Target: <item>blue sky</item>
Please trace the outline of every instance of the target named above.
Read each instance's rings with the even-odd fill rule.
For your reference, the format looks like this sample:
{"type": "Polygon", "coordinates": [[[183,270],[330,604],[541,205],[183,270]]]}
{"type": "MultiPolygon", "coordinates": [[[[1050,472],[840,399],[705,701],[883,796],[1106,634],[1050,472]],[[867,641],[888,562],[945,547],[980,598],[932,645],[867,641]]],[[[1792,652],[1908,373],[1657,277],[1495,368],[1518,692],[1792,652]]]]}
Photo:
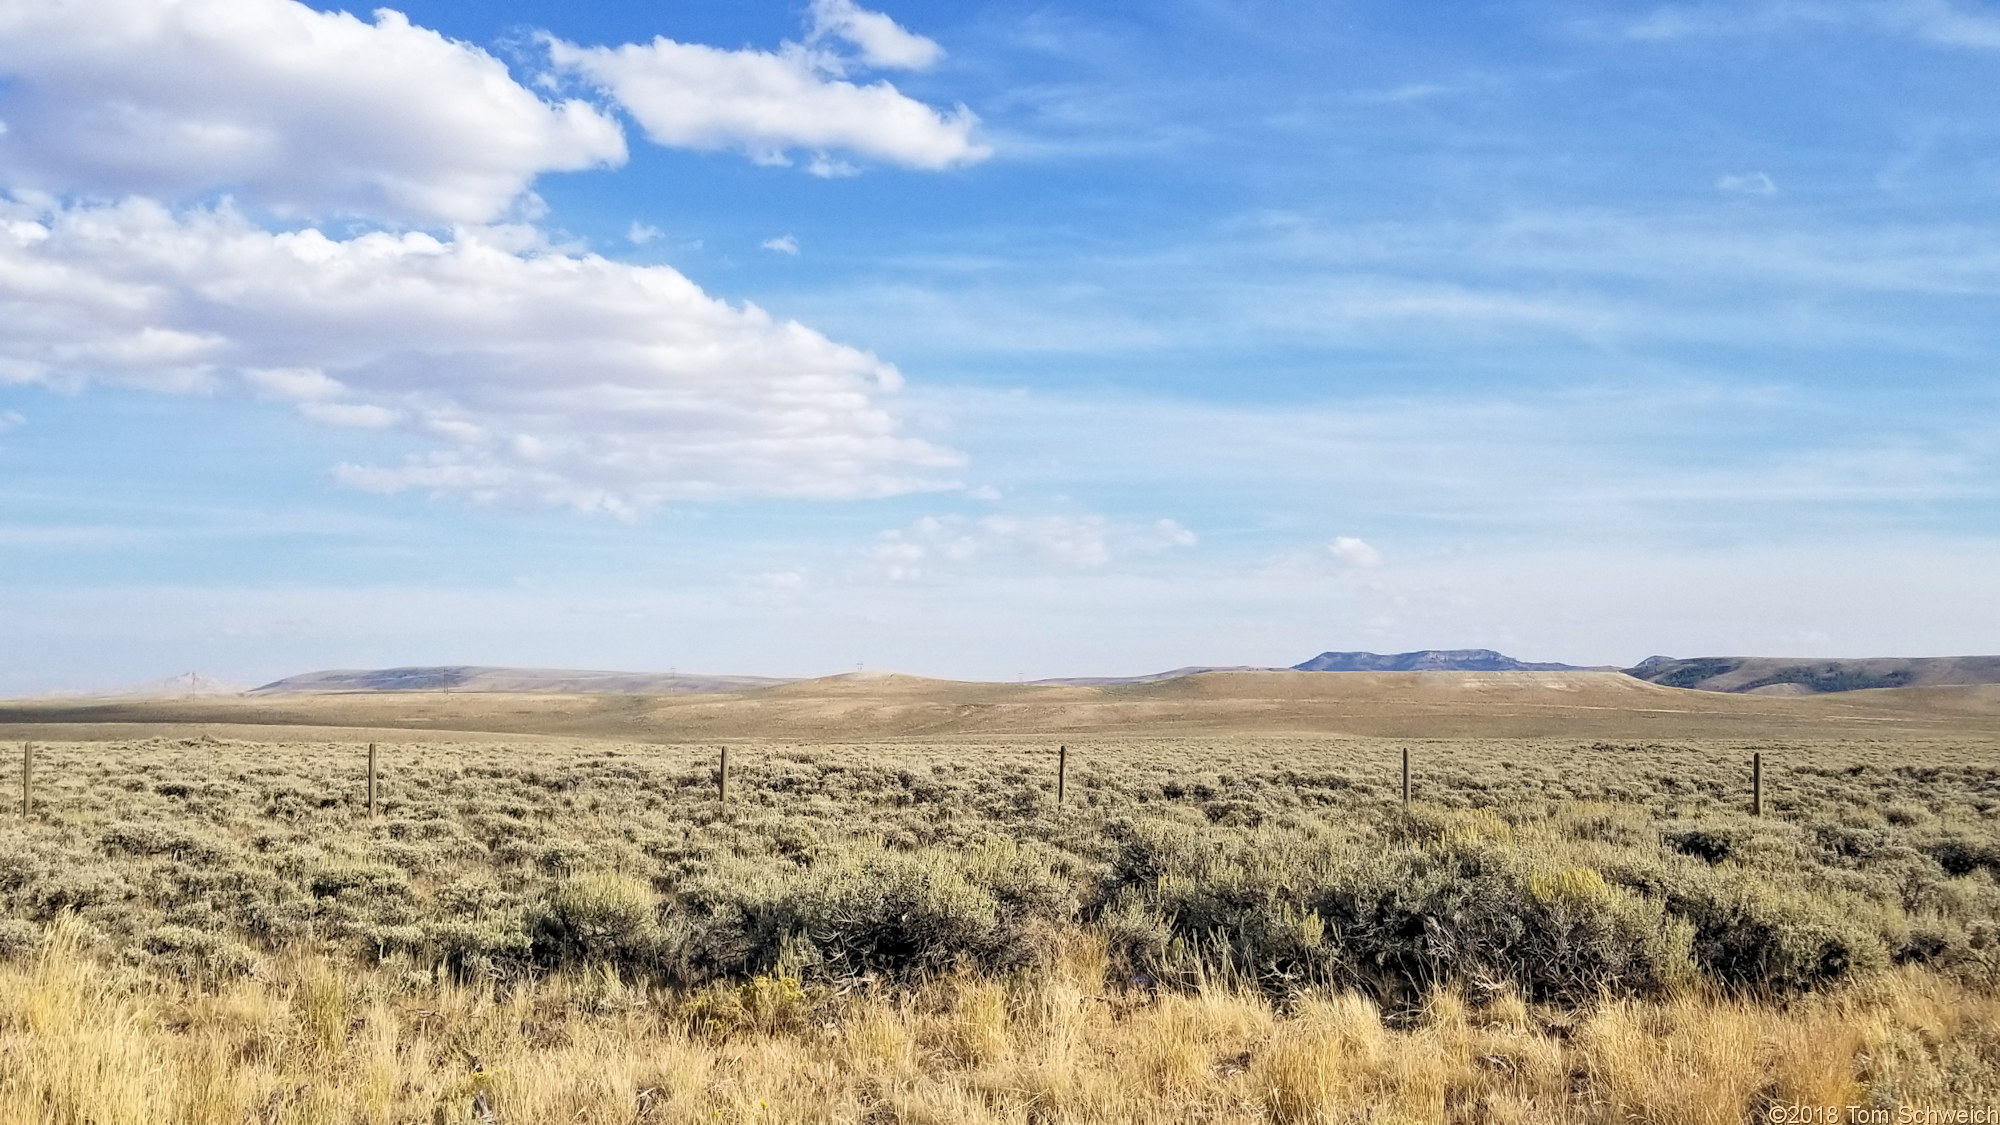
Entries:
{"type": "Polygon", "coordinates": [[[30,0],[0,23],[0,693],[106,688],[194,668],[246,684],[319,667],[462,662],[818,675],[863,665],[970,678],[1145,672],[1190,663],[1290,664],[1322,650],[1492,646],[1532,659],[1625,664],[1650,654],[1912,655],[1999,651],[2000,379],[2000,153],[1992,90],[2000,62],[2000,5],[1934,0],[1704,4],[893,4],[407,4],[394,16],[272,0],[30,0]]]}

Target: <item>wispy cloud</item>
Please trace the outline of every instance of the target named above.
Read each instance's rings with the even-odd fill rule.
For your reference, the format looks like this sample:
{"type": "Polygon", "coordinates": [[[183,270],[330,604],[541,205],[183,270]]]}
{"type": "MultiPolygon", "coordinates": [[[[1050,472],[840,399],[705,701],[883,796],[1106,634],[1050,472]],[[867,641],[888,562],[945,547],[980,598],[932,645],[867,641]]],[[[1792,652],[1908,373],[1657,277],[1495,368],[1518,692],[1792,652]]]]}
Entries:
{"type": "Polygon", "coordinates": [[[1021,516],[995,515],[975,518],[957,514],[924,517],[905,527],[881,532],[864,553],[874,571],[892,580],[913,580],[979,563],[1024,559],[1041,566],[1086,570],[1104,567],[1118,557],[1149,555],[1193,546],[1199,538],[1176,520],[1163,518],[1149,522],[1115,521],[1098,514],[1021,516]]]}
{"type": "MultiPolygon", "coordinates": [[[[1753,541],[1838,525],[1890,534],[1960,530],[2000,497],[2000,432],[1987,412],[1937,418],[1923,402],[1883,403],[1864,415],[1816,391],[1677,380],[1556,392],[1458,390],[1263,406],[1123,395],[953,393],[968,400],[953,406],[932,389],[923,410],[955,413],[953,432],[988,476],[1017,497],[1061,489],[1084,499],[1142,488],[1176,497],[1178,515],[1202,527],[1210,556],[1225,550],[1303,551],[1329,564],[1338,560],[1336,534],[1377,550],[1393,541],[1399,567],[1413,549],[1476,542],[1596,542],[1753,541]]],[[[1350,562],[1367,556],[1350,543],[1350,562]]]]}
{"type": "Polygon", "coordinates": [[[1923,39],[1941,45],[1987,50],[2000,49],[2000,16],[1947,0],[1901,0],[1890,5],[1885,18],[1892,26],[1901,25],[1923,39]]]}
{"type": "Polygon", "coordinates": [[[1657,7],[1636,18],[1610,16],[1622,37],[1644,41],[1661,41],[1687,38],[1767,33],[1808,26],[1837,26],[1849,22],[1853,6],[1805,0],[1755,0],[1740,4],[1671,4],[1657,7]]]}
{"type": "Polygon", "coordinates": [[[903,28],[887,15],[861,8],[850,0],[814,0],[811,10],[812,22],[807,44],[817,44],[829,39],[842,40],[856,48],[862,64],[881,69],[925,70],[937,64],[944,56],[944,49],[933,40],[903,28]]]}
{"type": "Polygon", "coordinates": [[[2000,17],[1952,0],[1849,0],[1837,3],[1820,0],[1761,0],[1750,3],[1722,4],[1672,4],[1658,7],[1635,19],[1593,19],[1581,25],[1595,29],[1614,28],[1619,37],[1639,41],[1666,41],[1684,39],[1773,35],[1815,29],[1851,30],[1899,35],[1942,46],[1977,49],[2000,49],[2000,17]]]}
{"type": "Polygon", "coordinates": [[[1720,191],[1738,194],[1769,197],[1777,195],[1778,189],[1776,183],[1771,176],[1764,172],[1757,172],[1724,174],[1717,179],[1716,186],[1720,191]]]}
{"type": "Polygon", "coordinates": [[[1466,87],[1441,83],[1419,82],[1408,83],[1384,90],[1370,91],[1355,95],[1355,100],[1371,104],[1405,104],[1422,102],[1466,92],[1466,87]]]}
{"type": "MultiPolygon", "coordinates": [[[[784,295],[784,306],[875,341],[911,362],[963,364],[980,355],[1032,356],[1036,365],[1085,357],[1148,355],[1180,366],[1295,348],[1355,349],[1399,356],[1401,365],[1489,369],[1502,364],[1543,377],[1602,379],[1621,369],[1675,370],[1678,350],[1720,347],[1764,350],[1782,370],[1801,353],[1897,351],[1929,361],[1975,362],[1991,344],[1984,320],[1965,317],[1955,300],[2000,297],[2000,225],[1958,220],[1876,224],[1708,202],[1659,208],[1519,209],[1493,216],[1363,222],[1301,214],[1246,214],[1163,245],[1110,247],[1079,255],[1072,245],[1018,231],[1007,252],[962,259],[891,259],[867,281],[784,295]]],[[[1763,182],[1748,173],[1739,190],[1758,191],[1763,182]]]]}

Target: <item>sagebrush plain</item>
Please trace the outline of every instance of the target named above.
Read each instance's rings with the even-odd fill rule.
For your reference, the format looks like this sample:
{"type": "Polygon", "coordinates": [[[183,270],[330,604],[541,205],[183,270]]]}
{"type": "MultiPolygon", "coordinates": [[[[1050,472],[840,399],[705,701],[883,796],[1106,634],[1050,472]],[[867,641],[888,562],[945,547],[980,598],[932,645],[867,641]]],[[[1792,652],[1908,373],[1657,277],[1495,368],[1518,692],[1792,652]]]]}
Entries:
{"type": "Polygon", "coordinates": [[[33,814],[0,826],[0,1122],[807,1121],[1746,1121],[1799,1105],[1954,1111],[2000,1103],[2000,741],[1973,731],[1829,737],[1439,739],[1224,733],[680,742],[416,733],[248,739],[217,729],[38,743],[33,814]],[[1765,758],[1764,816],[1750,815],[1750,756],[1765,758]],[[367,738],[378,746],[377,811],[367,812],[367,738]],[[1069,746],[1062,805],[1057,805],[1057,745],[1069,746]],[[1401,802],[1401,756],[1412,759],[1412,803],[1401,802]],[[731,758],[728,802],[716,786],[723,746],[731,758]]]}

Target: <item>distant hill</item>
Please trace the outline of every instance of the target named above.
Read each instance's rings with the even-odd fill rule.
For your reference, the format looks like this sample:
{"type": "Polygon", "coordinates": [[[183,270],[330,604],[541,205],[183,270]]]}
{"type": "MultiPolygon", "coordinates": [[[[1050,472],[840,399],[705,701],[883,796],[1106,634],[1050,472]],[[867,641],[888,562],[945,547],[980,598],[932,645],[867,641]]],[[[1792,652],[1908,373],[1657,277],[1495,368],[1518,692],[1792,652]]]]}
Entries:
{"type": "Polygon", "coordinates": [[[1665,686],[1744,694],[1803,695],[1879,688],[1953,686],[2000,683],[2000,656],[1815,660],[1761,657],[1708,657],[1680,659],[1656,655],[1625,671],[1631,676],[1665,686]]]}
{"type": "Polygon", "coordinates": [[[1291,668],[1297,671],[1571,671],[1583,669],[1568,664],[1523,662],[1490,649],[1469,649],[1465,650],[1424,650],[1387,655],[1368,652],[1325,652],[1291,668]]]}
{"type": "Polygon", "coordinates": [[[219,736],[271,741],[271,727],[299,727],[298,741],[325,742],[329,728],[348,728],[354,742],[375,741],[379,731],[405,730],[412,741],[456,740],[472,732],[543,737],[615,739],[628,742],[698,744],[722,739],[857,740],[985,735],[1035,738],[1047,752],[1067,743],[1072,755],[1094,738],[1274,735],[1303,748],[1329,738],[1539,738],[1612,742],[1625,751],[1686,739],[1786,741],[1820,738],[1975,737],[1989,741],[2000,728],[2000,685],[1921,687],[1775,698],[1766,695],[1692,691],[1649,683],[1617,671],[1314,672],[1258,671],[1199,674],[1142,684],[1096,687],[951,682],[899,675],[833,676],[742,692],[568,695],[457,691],[338,691],[196,698],[0,701],[0,737],[12,742],[219,736]]]}
{"type": "MultiPolygon", "coordinates": [[[[1805,695],[1873,688],[2000,684],[2000,657],[1899,658],[1820,660],[1753,657],[1651,658],[1630,669],[1579,667],[1565,664],[1524,662],[1487,648],[1378,654],[1370,652],[1326,652],[1287,669],[1195,665],[1147,675],[1102,677],[1086,676],[1036,680],[1025,686],[1066,687],[1142,686],[1216,674],[1284,671],[1397,672],[1537,672],[1618,671],[1659,686],[1756,695],[1805,695]]],[[[289,677],[247,691],[252,696],[395,692],[658,695],[755,691],[800,682],[776,677],[477,666],[418,666],[368,670],[325,670],[289,677]]],[[[234,694],[240,689],[192,673],[101,695],[140,698],[177,698],[234,694]]]]}
{"type": "Polygon", "coordinates": [[[364,692],[431,691],[542,693],[551,694],[665,694],[754,690],[790,682],[786,679],[750,676],[491,667],[487,666],[425,666],[369,670],[328,670],[296,675],[254,689],[248,693],[254,696],[364,692]]]}
{"type": "Polygon", "coordinates": [[[1279,669],[1260,666],[1187,666],[1163,672],[1143,675],[1118,677],[1070,677],[1050,678],[1028,681],[1029,685],[1082,686],[1109,686],[1156,683],[1205,673],[1252,671],[1274,671],[1279,669]]]}
{"type": "MultiPolygon", "coordinates": [[[[368,670],[324,670],[292,676],[247,691],[252,696],[380,692],[428,692],[661,695],[686,693],[751,691],[799,682],[791,679],[739,675],[671,674],[484,666],[415,666],[368,670]]],[[[1157,673],[1128,676],[1084,676],[1037,679],[1024,686],[1102,687],[1152,684],[1212,673],[1339,670],[1356,671],[1571,671],[1571,665],[1524,663],[1490,650],[1430,650],[1392,655],[1365,653],[1326,653],[1292,669],[1250,666],[1188,666],[1157,673]]]]}

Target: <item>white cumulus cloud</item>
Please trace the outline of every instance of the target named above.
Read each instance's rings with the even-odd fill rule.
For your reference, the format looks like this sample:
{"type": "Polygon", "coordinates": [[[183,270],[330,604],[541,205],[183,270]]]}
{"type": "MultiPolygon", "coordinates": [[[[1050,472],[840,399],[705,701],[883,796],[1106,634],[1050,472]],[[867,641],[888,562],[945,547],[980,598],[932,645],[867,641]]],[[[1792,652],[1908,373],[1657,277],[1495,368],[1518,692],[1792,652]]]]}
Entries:
{"type": "MultiPolygon", "coordinates": [[[[961,456],[904,433],[887,403],[901,376],[881,359],[755,307],[716,300],[669,266],[632,266],[553,243],[533,226],[536,175],[623,162],[625,137],[608,109],[528,89],[487,53],[381,9],[368,20],[283,0],[0,0],[0,384],[113,385],[273,399],[328,427],[401,428],[421,449],[395,464],[341,464],[335,478],[370,491],[418,490],[491,502],[542,502],[629,514],[672,500],[734,496],[876,496],[943,485],[961,456]],[[270,230],[251,217],[266,212],[316,223],[337,216],[367,222],[348,231],[270,230]]],[[[774,154],[805,147],[822,175],[852,171],[828,149],[930,168],[978,158],[970,112],[939,113],[887,86],[844,81],[850,67],[929,66],[937,45],[853,4],[821,2],[808,38],[773,55],[675,44],[584,49],[549,41],[558,64],[590,77],[598,60],[627,60],[658,85],[662,58],[697,61],[678,73],[692,126],[654,128],[654,102],[627,100],[657,139],[774,154]]],[[[661,232],[634,221],[629,242],[646,245],[661,232]]]]}
{"type": "Polygon", "coordinates": [[[0,9],[0,175],[9,187],[109,197],[137,194],[180,200],[220,192],[294,216],[350,215],[415,222],[487,222],[510,211],[539,173],[617,164],[626,158],[622,131],[606,114],[578,99],[551,103],[513,80],[500,62],[477,47],[452,41],[385,8],[370,23],[342,12],[320,12],[290,0],[9,0],[0,9]]]}
{"type": "Polygon", "coordinates": [[[1335,538],[1327,550],[1338,560],[1349,565],[1359,567],[1373,567],[1382,563],[1382,555],[1375,547],[1358,538],[1345,536],[1335,538]]]}
{"type": "MultiPolygon", "coordinates": [[[[903,433],[886,402],[901,380],[893,365],[758,308],[715,300],[673,268],[629,266],[553,242],[532,227],[539,174],[622,163],[624,134],[607,109],[526,88],[493,56],[381,9],[369,21],[287,0],[0,0],[0,384],[119,385],[172,393],[243,394],[281,403],[326,426],[405,430],[423,449],[400,464],[341,464],[335,477],[353,487],[634,513],[673,500],[742,496],[865,497],[947,486],[959,455],[903,433]],[[341,232],[266,229],[256,214],[363,221],[341,232]]],[[[921,67],[937,60],[937,45],[849,2],[814,8],[809,39],[771,54],[674,44],[581,49],[547,39],[555,62],[619,97],[663,143],[742,148],[776,159],[802,147],[822,175],[853,171],[830,150],[925,168],[980,159],[969,111],[941,114],[888,86],[845,81],[853,67],[921,67]]],[[[638,246],[661,236],[637,221],[625,233],[638,246]]]]}
{"type": "Polygon", "coordinates": [[[295,404],[307,417],[340,426],[402,426],[433,447],[400,465],[340,467],[339,480],[381,492],[414,489],[487,501],[530,501],[629,514],[669,500],[755,495],[840,498],[889,494],[934,486],[957,455],[902,434],[882,400],[901,383],[894,367],[791,321],[709,297],[671,267],[637,267],[554,248],[525,227],[468,228],[451,237],[378,231],[342,239],[314,230],[269,233],[227,208],[176,212],[151,201],[65,206],[17,201],[0,207],[0,382],[79,385],[97,380],[167,390],[242,389],[295,404]]]}
{"type": "Polygon", "coordinates": [[[807,170],[825,176],[852,174],[855,167],[828,155],[835,150],[917,169],[941,169],[978,162],[992,151],[976,139],[977,117],[962,104],[944,112],[904,94],[887,81],[860,84],[847,79],[854,70],[866,68],[921,69],[943,55],[934,42],[904,30],[886,16],[858,8],[847,0],[818,0],[808,44],[786,43],[775,51],[725,49],[656,37],[651,43],[585,47],[548,36],[544,39],[554,66],[603,92],[630,113],[652,141],[661,145],[711,150],[739,149],[762,163],[785,164],[796,149],[812,153],[807,170]],[[829,40],[847,41],[860,53],[850,58],[826,47],[829,40]]]}

